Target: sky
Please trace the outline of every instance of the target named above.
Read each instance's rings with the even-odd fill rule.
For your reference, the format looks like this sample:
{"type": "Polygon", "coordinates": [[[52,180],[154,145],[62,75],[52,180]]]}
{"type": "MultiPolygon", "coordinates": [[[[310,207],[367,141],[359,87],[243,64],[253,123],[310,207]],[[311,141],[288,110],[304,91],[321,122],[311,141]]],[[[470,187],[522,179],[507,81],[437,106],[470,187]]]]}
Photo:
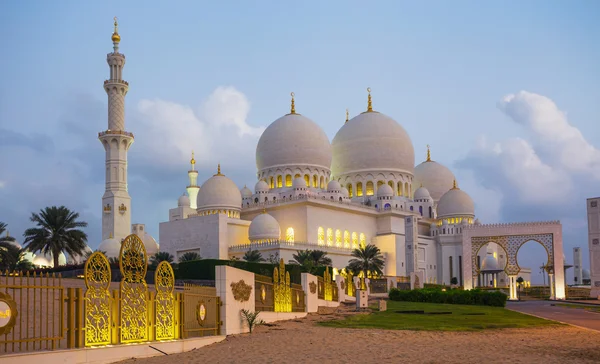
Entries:
{"type": "MultiPolygon", "coordinates": [[[[413,142],[417,163],[425,159],[427,144],[431,145],[432,158],[452,169],[461,188],[474,198],[477,215],[483,223],[558,220],[562,221],[566,259],[572,263],[572,247],[583,246],[585,267],[589,266],[585,198],[600,196],[600,87],[599,2],[589,1],[382,1],[142,1],[4,1],[0,2],[0,30],[7,36],[0,61],[3,74],[0,91],[0,221],[6,222],[12,235],[21,240],[32,213],[51,205],[67,205],[88,222],[89,246],[98,247],[101,233],[101,199],[104,189],[104,152],[96,133],[107,128],[107,98],[102,86],[109,73],[105,55],[112,51],[113,16],[119,17],[120,50],[128,59],[122,76],[131,84],[126,99],[126,129],[136,135],[129,156],[129,191],[132,198],[132,223],[145,223],[149,232],[158,239],[158,222],[168,221],[168,210],[185,190],[191,149],[195,150],[200,182],[215,173],[217,163],[241,187],[256,184],[255,148],[263,128],[289,111],[290,91],[296,94],[296,110],[319,124],[331,140],[344,121],[346,107],[352,116],[366,110],[366,88],[371,87],[374,108],[394,118],[407,130],[413,142]]],[[[518,257],[525,266],[536,267],[546,260],[540,247],[528,243],[518,257]]]]}

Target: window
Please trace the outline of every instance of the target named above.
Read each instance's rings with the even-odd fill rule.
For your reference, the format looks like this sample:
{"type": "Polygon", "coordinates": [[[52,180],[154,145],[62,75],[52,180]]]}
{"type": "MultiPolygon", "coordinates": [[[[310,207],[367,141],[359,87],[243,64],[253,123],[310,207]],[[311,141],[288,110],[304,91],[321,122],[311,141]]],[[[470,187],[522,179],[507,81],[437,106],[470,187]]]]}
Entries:
{"type": "Polygon", "coordinates": [[[283,187],[282,184],[282,177],[283,176],[279,175],[277,177],[277,188],[279,188],[283,187]]]}
{"type": "Polygon", "coordinates": [[[333,244],[333,230],[330,228],[328,228],[327,231],[327,246],[332,246],[333,244]]]}
{"type": "Polygon", "coordinates": [[[325,234],[324,229],[323,227],[319,227],[318,230],[318,245],[324,246],[325,244],[325,234]]]}
{"type": "Polygon", "coordinates": [[[285,182],[285,186],[288,187],[292,187],[292,176],[288,174],[287,176],[286,174],[285,182]]]}
{"type": "Polygon", "coordinates": [[[366,238],[364,234],[362,232],[360,235],[360,247],[363,248],[366,246],[366,238]]]}
{"type": "Polygon", "coordinates": [[[296,174],[294,177],[294,179],[299,178],[302,176],[300,174],[296,174]]]}
{"type": "Polygon", "coordinates": [[[353,193],[352,184],[348,183],[346,187],[349,193],[349,198],[352,198],[353,197],[353,193]]]}
{"type": "Polygon", "coordinates": [[[355,232],[353,232],[352,235],[352,249],[354,249],[358,248],[358,234],[355,232]]]}
{"type": "Polygon", "coordinates": [[[423,215],[423,207],[421,206],[419,206],[419,212],[422,217],[423,215]]]}
{"type": "Polygon", "coordinates": [[[286,231],[286,241],[289,242],[294,242],[294,229],[292,227],[288,227],[286,231]]]}
{"type": "Polygon", "coordinates": [[[269,184],[270,188],[275,188],[274,181],[274,177],[271,176],[269,179],[269,184]]]}
{"type": "Polygon", "coordinates": [[[320,178],[320,188],[322,189],[326,188],[325,187],[324,177],[322,175],[320,178]]]}
{"type": "Polygon", "coordinates": [[[433,218],[432,208],[430,205],[429,210],[429,217],[432,218],[433,218]]]}
{"type": "Polygon", "coordinates": [[[319,176],[315,175],[313,177],[313,186],[311,187],[317,188],[318,186],[318,177],[319,176]]]}
{"type": "Polygon", "coordinates": [[[449,258],[449,279],[451,280],[453,277],[453,260],[451,255],[449,258]]]}
{"type": "Polygon", "coordinates": [[[405,197],[409,197],[409,193],[408,193],[409,191],[408,184],[409,183],[405,182],[404,189],[404,195],[405,197]]]}
{"type": "Polygon", "coordinates": [[[394,184],[393,181],[389,181],[388,184],[391,188],[393,192],[394,188],[394,184]]]}
{"type": "Polygon", "coordinates": [[[377,182],[377,186],[378,188],[386,182],[380,180],[377,182]]]}
{"type": "Polygon", "coordinates": [[[349,231],[345,230],[344,233],[344,248],[350,248],[350,235],[349,231]]]}
{"type": "Polygon", "coordinates": [[[397,194],[398,196],[402,196],[403,195],[402,182],[398,182],[397,187],[397,194]]]}
{"type": "Polygon", "coordinates": [[[463,283],[463,279],[462,264],[462,256],[459,256],[459,283],[462,287],[463,283]]]}
{"type": "Polygon", "coordinates": [[[357,196],[362,197],[363,195],[363,187],[362,182],[358,182],[356,186],[357,192],[356,191],[357,196]]]}
{"type": "Polygon", "coordinates": [[[305,174],[304,177],[305,182],[307,187],[310,187],[310,176],[307,174],[305,174]]]}
{"type": "Polygon", "coordinates": [[[342,234],[340,230],[338,229],[337,229],[335,234],[336,242],[336,247],[342,247],[342,234]]]}
{"type": "Polygon", "coordinates": [[[366,185],[366,194],[367,196],[371,196],[374,195],[374,186],[372,181],[368,181],[366,185]]]}

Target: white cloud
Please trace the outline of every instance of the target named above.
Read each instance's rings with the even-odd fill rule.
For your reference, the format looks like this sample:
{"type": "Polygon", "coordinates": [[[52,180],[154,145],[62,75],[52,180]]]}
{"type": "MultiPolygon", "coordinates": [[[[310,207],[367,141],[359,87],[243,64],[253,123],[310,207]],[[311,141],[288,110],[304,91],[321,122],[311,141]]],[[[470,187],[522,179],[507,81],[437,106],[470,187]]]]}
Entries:
{"type": "Polygon", "coordinates": [[[600,151],[586,141],[580,130],[570,124],[565,113],[561,111],[553,101],[547,97],[525,91],[521,91],[517,93],[505,96],[498,106],[503,112],[513,120],[529,129],[538,147],[553,158],[548,162],[561,169],[586,174],[595,179],[600,179],[600,151]]]}
{"type": "Polygon", "coordinates": [[[181,165],[182,160],[189,160],[191,151],[195,151],[197,160],[200,165],[210,163],[214,164],[218,163],[227,164],[227,169],[242,165],[254,165],[254,149],[257,141],[264,128],[251,126],[246,122],[250,109],[250,104],[245,95],[232,87],[218,87],[195,112],[192,107],[158,99],[140,101],[138,105],[140,116],[136,138],[135,153],[140,153],[146,160],[159,165],[181,165]]]}
{"type": "Polygon", "coordinates": [[[6,186],[6,182],[1,180],[0,181],[0,188],[4,188],[6,186]]]}

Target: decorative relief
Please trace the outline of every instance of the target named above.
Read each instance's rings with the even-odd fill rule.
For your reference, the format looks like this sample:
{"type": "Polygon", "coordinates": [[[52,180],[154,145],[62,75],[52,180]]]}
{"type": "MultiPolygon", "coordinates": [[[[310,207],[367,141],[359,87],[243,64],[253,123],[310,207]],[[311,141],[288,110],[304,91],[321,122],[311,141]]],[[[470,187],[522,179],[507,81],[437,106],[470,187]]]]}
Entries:
{"type": "Polygon", "coordinates": [[[313,281],[309,283],[309,289],[311,294],[315,294],[316,292],[317,284],[313,281]]]}
{"type": "Polygon", "coordinates": [[[155,318],[156,340],[167,340],[175,338],[175,314],[174,289],[175,280],[173,270],[170,263],[163,261],[157,266],[155,273],[155,285],[156,289],[155,308],[156,306],[155,318]]]}
{"type": "Polygon", "coordinates": [[[241,302],[245,302],[249,300],[252,289],[252,287],[244,282],[244,280],[241,280],[236,283],[231,283],[231,287],[233,295],[235,300],[241,302]]]}
{"type": "Polygon", "coordinates": [[[124,239],[121,245],[119,260],[120,270],[122,277],[120,286],[121,300],[120,316],[121,332],[121,343],[130,343],[148,341],[148,328],[149,324],[148,319],[148,291],[145,279],[147,268],[147,255],[144,244],[137,235],[131,234],[124,239]]]}
{"type": "Polygon", "coordinates": [[[597,201],[593,200],[595,201],[591,201],[590,206],[593,208],[597,207],[597,201]]]}
{"type": "Polygon", "coordinates": [[[123,202],[119,207],[119,211],[122,215],[123,214],[127,211],[127,208],[123,202]]]}
{"type": "Polygon", "coordinates": [[[343,290],[345,290],[345,282],[343,279],[340,283],[340,288],[343,290]]]}
{"type": "Polygon", "coordinates": [[[95,252],[87,259],[84,269],[85,284],[87,289],[84,296],[85,304],[85,346],[89,346],[106,345],[111,343],[111,297],[109,289],[111,278],[111,270],[108,260],[104,254],[100,252],[95,252]]]}
{"type": "Polygon", "coordinates": [[[112,210],[112,208],[110,204],[107,204],[103,206],[103,209],[104,213],[105,213],[109,214],[112,210]]]}
{"type": "Polygon", "coordinates": [[[207,315],[206,307],[205,303],[202,299],[201,301],[199,301],[196,307],[196,319],[200,326],[203,326],[207,315]]]}
{"type": "Polygon", "coordinates": [[[266,301],[266,288],[264,284],[262,284],[261,287],[261,294],[260,299],[261,297],[261,302],[264,304],[266,301]]]}
{"type": "Polygon", "coordinates": [[[600,243],[600,239],[592,239],[592,244],[595,245],[599,245],[600,243]]]}
{"type": "Polygon", "coordinates": [[[4,292],[0,292],[0,335],[8,335],[16,324],[16,320],[18,313],[16,303],[9,294],[4,292]]]}

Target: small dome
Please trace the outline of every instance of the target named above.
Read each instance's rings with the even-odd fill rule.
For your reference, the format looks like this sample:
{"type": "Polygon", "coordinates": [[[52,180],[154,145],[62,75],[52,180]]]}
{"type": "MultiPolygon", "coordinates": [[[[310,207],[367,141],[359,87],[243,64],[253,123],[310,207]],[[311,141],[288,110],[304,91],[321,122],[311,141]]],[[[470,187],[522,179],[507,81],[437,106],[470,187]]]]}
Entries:
{"type": "Polygon", "coordinates": [[[257,182],[255,186],[255,192],[257,193],[264,192],[268,192],[270,188],[269,189],[269,185],[265,181],[261,180],[257,182]]]}
{"type": "Polygon", "coordinates": [[[307,188],[306,182],[305,182],[304,178],[300,177],[298,177],[294,179],[292,184],[292,188],[297,189],[303,189],[307,188]]]}
{"type": "MultiPolygon", "coordinates": [[[[49,267],[53,268],[54,266],[54,262],[52,253],[43,254],[40,252],[33,260],[33,264],[38,267],[49,267]]],[[[66,265],[67,260],[65,255],[62,251],[59,255],[58,262],[59,266],[66,265]]]]}
{"type": "Polygon", "coordinates": [[[377,197],[393,197],[394,192],[392,188],[387,184],[383,183],[377,190],[377,197]]]}
{"type": "Polygon", "coordinates": [[[427,200],[431,199],[431,196],[427,188],[423,187],[421,187],[417,189],[414,194],[414,200],[427,200]]]}
{"type": "Polygon", "coordinates": [[[255,217],[252,221],[249,228],[249,239],[251,242],[255,241],[272,240],[276,240],[280,239],[281,232],[279,224],[276,219],[267,213],[262,213],[255,217]]]}
{"type": "Polygon", "coordinates": [[[142,240],[144,244],[148,258],[149,258],[159,252],[159,246],[155,239],[149,234],[146,231],[142,240]]]}
{"type": "Polygon", "coordinates": [[[116,239],[111,237],[111,238],[106,239],[101,242],[97,250],[105,253],[105,255],[109,258],[116,258],[118,257],[120,253],[121,243],[120,241],[116,239]]]}
{"type": "Polygon", "coordinates": [[[589,280],[590,278],[590,271],[587,269],[583,269],[582,272],[582,279],[585,280],[589,280]]]}
{"type": "Polygon", "coordinates": [[[435,201],[439,201],[443,194],[448,191],[449,186],[452,186],[455,177],[449,169],[443,165],[432,160],[428,160],[415,167],[414,172],[414,178],[413,185],[417,185],[422,184],[422,186],[427,188],[431,197],[435,201]]]}
{"type": "Polygon", "coordinates": [[[443,195],[438,202],[437,213],[438,218],[467,215],[468,216],[474,216],[474,205],[473,201],[469,195],[458,188],[452,188],[443,195]]]}
{"type": "Polygon", "coordinates": [[[485,272],[502,270],[498,268],[498,265],[497,260],[494,258],[493,253],[487,253],[487,254],[481,265],[480,271],[485,271],[485,272]]]}
{"type": "MultiPolygon", "coordinates": [[[[240,193],[241,191],[242,198],[250,198],[252,195],[253,194],[251,190],[245,186],[241,189],[240,193]]],[[[267,187],[268,189],[268,186],[267,187]]]]}
{"type": "Polygon", "coordinates": [[[329,182],[327,186],[327,191],[330,192],[339,191],[341,190],[341,186],[339,182],[335,180],[333,180],[329,182]]]}
{"type": "Polygon", "coordinates": [[[181,207],[190,207],[190,200],[188,196],[184,193],[183,195],[179,197],[178,202],[178,206],[181,207]]]}
{"type": "Polygon", "coordinates": [[[308,118],[296,113],[292,113],[283,116],[273,122],[265,129],[258,142],[256,152],[256,164],[259,171],[269,168],[290,165],[304,165],[317,166],[329,170],[332,156],[331,145],[327,136],[321,127],[308,118]]]}
{"type": "Polygon", "coordinates": [[[200,189],[197,200],[198,211],[202,211],[216,209],[241,210],[242,199],[240,191],[234,182],[223,174],[218,173],[204,182],[200,189]]]}
{"type": "Polygon", "coordinates": [[[342,187],[341,192],[344,197],[348,198],[349,196],[349,192],[347,188],[346,187],[342,187]]]}
{"type": "Polygon", "coordinates": [[[344,124],[333,138],[332,145],[333,155],[332,168],[332,174],[337,177],[342,175],[364,171],[393,171],[404,172],[412,174],[415,165],[414,150],[411,139],[405,129],[391,117],[375,111],[361,113],[344,124]]]}

